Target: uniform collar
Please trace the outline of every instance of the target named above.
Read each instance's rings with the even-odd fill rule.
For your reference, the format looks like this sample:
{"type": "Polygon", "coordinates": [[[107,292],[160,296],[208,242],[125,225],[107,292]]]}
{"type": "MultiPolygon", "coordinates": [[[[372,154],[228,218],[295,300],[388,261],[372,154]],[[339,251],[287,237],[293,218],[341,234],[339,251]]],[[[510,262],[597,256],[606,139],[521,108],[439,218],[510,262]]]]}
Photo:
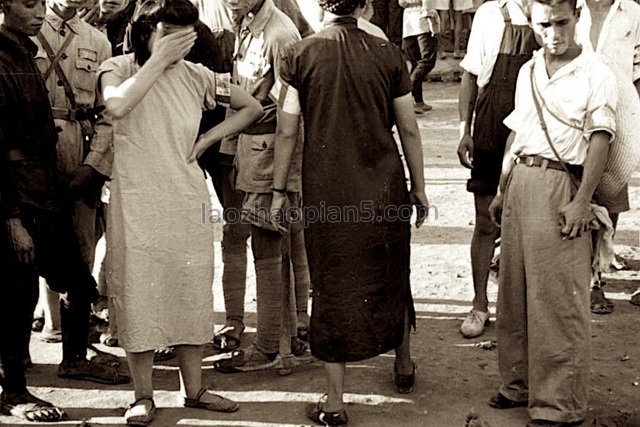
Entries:
{"type": "Polygon", "coordinates": [[[63,29],[66,23],[67,25],[74,33],[79,34],[80,19],[77,13],[74,14],[73,17],[66,21],[63,20],[60,16],[55,13],[51,7],[47,7],[47,13],[46,11],[45,21],[57,32],[63,29]]]}
{"type": "Polygon", "coordinates": [[[15,33],[15,32],[3,25],[0,25],[0,36],[5,39],[17,50],[24,55],[35,56],[38,49],[37,46],[29,37],[22,34],[15,33]]]}
{"type": "Polygon", "coordinates": [[[242,27],[247,28],[251,32],[252,36],[257,37],[263,32],[266,25],[273,15],[276,10],[273,0],[264,0],[264,2],[257,12],[249,12],[245,17],[243,21],[242,27]]]}

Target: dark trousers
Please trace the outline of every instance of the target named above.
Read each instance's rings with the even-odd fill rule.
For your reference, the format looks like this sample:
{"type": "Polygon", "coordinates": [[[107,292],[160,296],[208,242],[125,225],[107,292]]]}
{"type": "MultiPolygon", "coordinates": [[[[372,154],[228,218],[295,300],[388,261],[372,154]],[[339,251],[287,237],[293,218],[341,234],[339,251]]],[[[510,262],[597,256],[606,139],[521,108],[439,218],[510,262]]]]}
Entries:
{"type": "Polygon", "coordinates": [[[415,102],[419,103],[423,102],[423,98],[422,85],[429,73],[435,67],[437,55],[437,38],[430,33],[425,33],[414,36],[403,38],[403,49],[412,65],[410,77],[412,85],[412,94],[415,102]]]}
{"type": "Polygon", "coordinates": [[[385,33],[391,42],[400,47],[402,43],[403,9],[399,4],[397,0],[373,0],[374,14],[370,22],[381,28],[385,33]]]}
{"type": "Polygon", "coordinates": [[[24,369],[21,362],[30,337],[30,327],[37,298],[38,276],[44,277],[51,289],[64,295],[61,301],[61,314],[63,363],[86,358],[89,324],[90,306],[98,297],[96,283],[82,258],[70,215],[47,212],[24,208],[20,220],[32,238],[35,247],[36,261],[31,266],[17,263],[11,251],[7,234],[3,232],[0,243],[5,273],[2,278],[3,283],[1,287],[3,294],[0,300],[0,353],[4,374],[1,384],[5,392],[19,392],[25,389],[24,369]]]}
{"type": "Polygon", "coordinates": [[[223,261],[223,273],[222,282],[225,304],[226,320],[244,323],[244,303],[247,268],[247,241],[251,233],[251,225],[238,221],[244,198],[244,192],[233,189],[233,170],[234,156],[217,152],[217,145],[206,151],[198,163],[209,173],[218,198],[224,209],[225,224],[223,226],[223,235],[221,244],[223,261]]]}

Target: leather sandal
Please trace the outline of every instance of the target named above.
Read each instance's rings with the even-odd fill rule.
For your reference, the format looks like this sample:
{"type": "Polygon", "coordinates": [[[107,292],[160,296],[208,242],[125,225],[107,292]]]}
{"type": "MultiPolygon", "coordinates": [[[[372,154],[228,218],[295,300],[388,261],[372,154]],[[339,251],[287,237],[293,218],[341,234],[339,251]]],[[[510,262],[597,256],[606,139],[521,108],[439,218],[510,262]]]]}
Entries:
{"type": "Polygon", "coordinates": [[[61,409],[48,402],[40,399],[25,391],[26,392],[14,395],[10,395],[3,393],[0,399],[0,413],[17,417],[33,422],[55,422],[67,420],[67,414],[61,409]]]}
{"type": "Polygon", "coordinates": [[[214,335],[212,343],[215,349],[222,352],[228,352],[236,350],[240,347],[241,341],[241,336],[245,328],[241,322],[235,321],[228,321],[228,323],[214,335]]]}
{"type": "Polygon", "coordinates": [[[150,424],[153,420],[155,416],[156,408],[155,403],[152,397],[145,396],[138,399],[136,401],[129,405],[124,415],[126,425],[133,426],[146,426],[150,424]],[[140,403],[146,400],[152,403],[148,411],[147,412],[146,408],[140,403]],[[138,411],[134,411],[134,408],[139,408],[137,407],[142,407],[146,409],[142,412],[138,411]]]}
{"type": "Polygon", "coordinates": [[[606,298],[601,286],[605,284],[597,286],[592,287],[590,294],[590,308],[591,312],[595,314],[599,314],[603,315],[612,313],[614,309],[614,305],[610,300],[606,298]]]}
{"type": "Polygon", "coordinates": [[[204,386],[198,393],[195,398],[184,397],[183,406],[189,408],[195,408],[204,409],[212,411],[229,413],[237,411],[240,408],[238,403],[219,395],[213,393],[204,386]],[[205,395],[208,397],[215,397],[215,401],[211,402],[207,402],[202,400],[205,395]]]}

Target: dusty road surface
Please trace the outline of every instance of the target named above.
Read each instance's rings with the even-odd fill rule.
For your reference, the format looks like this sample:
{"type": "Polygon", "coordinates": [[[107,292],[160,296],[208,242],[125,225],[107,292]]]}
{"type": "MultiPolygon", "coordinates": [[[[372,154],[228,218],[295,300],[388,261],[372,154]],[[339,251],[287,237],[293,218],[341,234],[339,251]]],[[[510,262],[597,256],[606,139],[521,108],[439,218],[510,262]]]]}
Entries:
{"type": "MultiPolygon", "coordinates": [[[[524,409],[500,411],[489,408],[486,403],[499,385],[496,350],[481,349],[475,344],[496,338],[494,322],[480,339],[466,340],[458,332],[460,322],[469,310],[472,296],[468,249],[473,223],[473,198],[464,190],[468,172],[458,165],[455,150],[457,143],[457,84],[431,83],[425,85],[426,99],[435,108],[419,119],[426,161],[427,192],[434,207],[428,225],[413,232],[412,283],[418,317],[417,331],[412,335],[413,358],[419,367],[416,388],[412,395],[400,395],[395,392],[392,380],[393,354],[388,354],[348,366],[346,387],[350,425],[378,427],[463,427],[467,411],[474,407],[493,427],[523,427],[529,417],[524,409]]],[[[175,361],[157,364],[154,374],[158,410],[155,426],[204,426],[289,427],[310,425],[303,415],[304,404],[317,401],[326,386],[320,363],[310,363],[297,367],[290,376],[279,376],[277,371],[225,375],[214,371],[210,362],[205,362],[204,380],[220,393],[240,402],[241,408],[236,414],[220,414],[180,407],[177,402],[178,373],[175,361]]],[[[622,418],[640,407],[640,308],[629,304],[629,296],[640,284],[640,251],[638,244],[640,193],[640,174],[635,174],[631,184],[633,210],[621,216],[617,247],[632,269],[610,275],[606,290],[615,303],[615,312],[607,316],[593,316],[593,355],[590,405],[594,414],[622,418]]],[[[132,386],[107,386],[56,378],[56,370],[60,357],[60,344],[43,344],[34,333],[30,347],[35,366],[29,371],[29,384],[38,395],[64,407],[71,419],[61,425],[84,426],[123,426],[122,409],[133,400],[132,386]]],[[[221,287],[221,256],[216,244],[216,278],[214,282],[216,322],[223,323],[224,311],[221,287]]],[[[247,297],[248,331],[255,331],[255,276],[250,272],[247,297]]],[[[0,416],[0,425],[22,425],[19,419],[0,416]]],[[[497,287],[494,281],[490,285],[490,299],[495,302],[497,287]]],[[[602,426],[624,425],[603,417],[602,426]]],[[[122,349],[99,348],[123,356],[122,349]]],[[[249,345],[252,333],[245,335],[244,344],[249,345]]],[[[218,225],[216,235],[218,241],[222,233],[218,225]]]]}

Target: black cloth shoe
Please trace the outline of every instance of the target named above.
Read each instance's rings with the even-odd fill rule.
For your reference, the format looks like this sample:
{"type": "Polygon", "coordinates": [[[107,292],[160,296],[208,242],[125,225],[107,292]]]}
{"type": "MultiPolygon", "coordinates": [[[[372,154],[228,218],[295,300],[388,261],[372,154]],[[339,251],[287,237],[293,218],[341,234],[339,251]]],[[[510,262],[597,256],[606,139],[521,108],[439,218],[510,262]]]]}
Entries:
{"type": "Polygon", "coordinates": [[[307,405],[305,410],[307,418],[321,425],[328,426],[343,426],[348,424],[348,417],[344,409],[334,412],[327,412],[323,410],[321,401],[315,404],[313,403],[307,405]]]}
{"type": "Polygon", "coordinates": [[[489,406],[490,406],[496,409],[511,409],[519,407],[524,407],[528,406],[528,401],[522,401],[520,402],[509,399],[500,393],[498,393],[489,400],[489,406]]]}
{"type": "Polygon", "coordinates": [[[415,363],[412,362],[413,366],[413,370],[411,374],[407,375],[402,375],[397,372],[397,366],[394,361],[394,380],[396,387],[397,392],[403,394],[408,394],[414,391],[415,380],[417,367],[415,363]]]}

